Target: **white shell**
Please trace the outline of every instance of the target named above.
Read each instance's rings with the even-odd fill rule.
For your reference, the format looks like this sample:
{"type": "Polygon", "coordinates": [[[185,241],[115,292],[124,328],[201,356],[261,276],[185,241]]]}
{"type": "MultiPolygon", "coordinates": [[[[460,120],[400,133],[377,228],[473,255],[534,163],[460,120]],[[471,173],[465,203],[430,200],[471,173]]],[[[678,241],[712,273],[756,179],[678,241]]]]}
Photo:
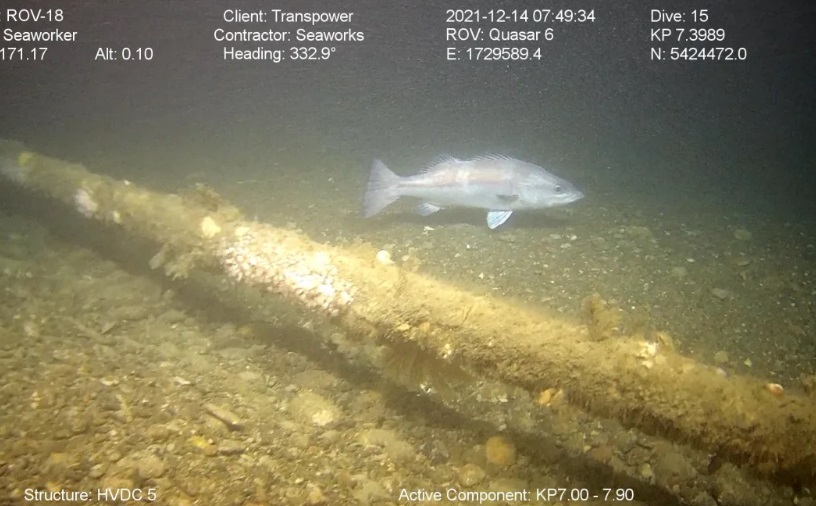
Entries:
{"type": "Polygon", "coordinates": [[[377,252],[376,257],[377,262],[383,265],[393,265],[394,261],[392,260],[390,252],[386,250],[381,250],[377,252]]]}

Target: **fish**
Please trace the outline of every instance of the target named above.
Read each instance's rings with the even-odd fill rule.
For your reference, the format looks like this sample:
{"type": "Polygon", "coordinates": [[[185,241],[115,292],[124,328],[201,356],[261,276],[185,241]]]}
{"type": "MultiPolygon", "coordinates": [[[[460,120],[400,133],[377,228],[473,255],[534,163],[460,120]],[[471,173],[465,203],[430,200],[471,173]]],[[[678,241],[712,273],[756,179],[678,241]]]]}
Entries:
{"type": "Polygon", "coordinates": [[[418,174],[404,177],[397,175],[380,160],[373,160],[363,204],[363,216],[367,218],[374,216],[401,197],[412,197],[421,200],[417,210],[420,215],[428,216],[448,207],[478,208],[487,210],[487,224],[490,229],[495,229],[507,221],[514,211],[546,208],[570,204],[585,197],[572,183],[549,172],[540,166],[511,157],[491,154],[463,160],[448,156],[440,157],[418,174]]]}

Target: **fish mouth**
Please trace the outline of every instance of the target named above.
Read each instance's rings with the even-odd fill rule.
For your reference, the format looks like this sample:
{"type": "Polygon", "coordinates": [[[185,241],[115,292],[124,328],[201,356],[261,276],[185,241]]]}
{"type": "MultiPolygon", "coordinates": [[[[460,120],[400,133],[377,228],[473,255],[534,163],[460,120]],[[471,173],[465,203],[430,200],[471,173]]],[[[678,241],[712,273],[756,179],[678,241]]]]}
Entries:
{"type": "Polygon", "coordinates": [[[581,191],[575,190],[566,198],[562,201],[562,204],[567,204],[575,202],[584,198],[585,196],[581,191]]]}

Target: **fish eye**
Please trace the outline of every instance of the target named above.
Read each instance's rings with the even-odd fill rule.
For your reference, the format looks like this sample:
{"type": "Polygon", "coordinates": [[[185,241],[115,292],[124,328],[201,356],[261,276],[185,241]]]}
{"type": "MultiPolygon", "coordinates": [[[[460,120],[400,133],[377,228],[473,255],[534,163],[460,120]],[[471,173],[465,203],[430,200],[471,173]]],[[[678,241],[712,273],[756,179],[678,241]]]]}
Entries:
{"type": "Polygon", "coordinates": [[[562,186],[558,185],[556,185],[553,189],[554,192],[558,194],[562,193],[563,191],[563,190],[562,186]]]}

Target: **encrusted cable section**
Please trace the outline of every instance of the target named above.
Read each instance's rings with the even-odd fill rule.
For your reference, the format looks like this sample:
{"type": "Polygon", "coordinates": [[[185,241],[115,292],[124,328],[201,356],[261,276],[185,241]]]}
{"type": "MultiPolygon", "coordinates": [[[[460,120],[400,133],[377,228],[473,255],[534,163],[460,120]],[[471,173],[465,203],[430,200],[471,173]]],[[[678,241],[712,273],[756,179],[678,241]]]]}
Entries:
{"type": "Polygon", "coordinates": [[[236,281],[248,282],[261,287],[268,291],[288,296],[294,296],[310,309],[333,316],[338,316],[353,302],[354,285],[338,277],[337,271],[328,254],[322,251],[305,252],[301,249],[289,247],[276,235],[264,230],[255,230],[248,227],[239,227],[235,232],[235,240],[225,246],[222,256],[222,262],[225,272],[236,281]]]}

